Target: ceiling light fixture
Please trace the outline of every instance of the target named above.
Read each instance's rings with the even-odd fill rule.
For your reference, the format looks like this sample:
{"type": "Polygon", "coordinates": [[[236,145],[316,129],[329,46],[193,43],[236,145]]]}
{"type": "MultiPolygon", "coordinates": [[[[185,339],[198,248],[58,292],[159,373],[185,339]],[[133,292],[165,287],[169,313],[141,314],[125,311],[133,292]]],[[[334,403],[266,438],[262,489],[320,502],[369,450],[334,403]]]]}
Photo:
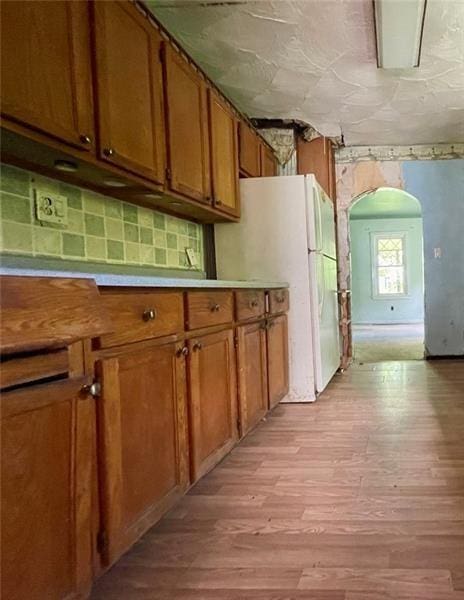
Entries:
{"type": "Polygon", "coordinates": [[[420,63],[420,57],[426,9],[427,0],[373,0],[377,58],[377,67],[387,69],[404,69],[418,67],[420,63]]]}

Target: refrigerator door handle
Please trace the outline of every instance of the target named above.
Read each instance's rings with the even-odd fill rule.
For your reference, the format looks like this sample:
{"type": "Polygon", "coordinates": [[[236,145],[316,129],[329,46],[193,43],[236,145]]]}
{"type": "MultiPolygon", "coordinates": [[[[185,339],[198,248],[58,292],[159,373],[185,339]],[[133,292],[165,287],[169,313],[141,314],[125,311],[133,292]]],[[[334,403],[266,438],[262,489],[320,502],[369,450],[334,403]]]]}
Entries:
{"type": "Polygon", "coordinates": [[[323,311],[324,304],[325,298],[325,276],[323,254],[317,255],[322,259],[320,262],[320,269],[318,269],[317,277],[318,293],[318,299],[319,319],[321,319],[323,311]]]}
{"type": "Polygon", "coordinates": [[[317,246],[316,250],[322,251],[323,245],[323,237],[322,219],[321,200],[321,196],[320,191],[317,184],[314,189],[315,191],[315,210],[317,214],[316,222],[317,220],[316,226],[318,231],[316,236],[317,246]]]}

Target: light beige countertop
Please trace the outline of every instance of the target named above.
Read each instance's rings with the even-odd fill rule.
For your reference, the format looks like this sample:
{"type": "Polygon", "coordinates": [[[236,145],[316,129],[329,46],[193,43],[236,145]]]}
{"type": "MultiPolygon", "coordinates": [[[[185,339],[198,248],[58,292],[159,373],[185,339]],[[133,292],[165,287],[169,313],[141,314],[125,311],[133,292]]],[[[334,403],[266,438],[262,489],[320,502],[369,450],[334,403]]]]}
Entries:
{"type": "Polygon", "coordinates": [[[272,289],[289,287],[286,282],[271,282],[254,280],[248,281],[234,281],[224,280],[196,279],[154,276],[83,272],[7,267],[0,267],[0,275],[47,277],[80,278],[94,279],[98,286],[133,287],[178,288],[219,288],[272,289]]]}

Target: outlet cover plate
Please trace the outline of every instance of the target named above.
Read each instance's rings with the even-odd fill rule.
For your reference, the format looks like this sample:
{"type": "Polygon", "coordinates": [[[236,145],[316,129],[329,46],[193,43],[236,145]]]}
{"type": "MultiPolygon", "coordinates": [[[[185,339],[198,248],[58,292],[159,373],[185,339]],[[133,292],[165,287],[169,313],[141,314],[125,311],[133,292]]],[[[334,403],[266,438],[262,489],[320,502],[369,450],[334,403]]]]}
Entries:
{"type": "Polygon", "coordinates": [[[185,250],[188,260],[189,263],[191,267],[197,267],[198,265],[198,261],[196,253],[193,248],[186,247],[185,250]]]}
{"type": "Polygon", "coordinates": [[[68,223],[68,206],[67,197],[58,194],[45,192],[46,191],[35,190],[35,200],[36,216],[39,221],[59,224],[66,227],[68,223]]]}

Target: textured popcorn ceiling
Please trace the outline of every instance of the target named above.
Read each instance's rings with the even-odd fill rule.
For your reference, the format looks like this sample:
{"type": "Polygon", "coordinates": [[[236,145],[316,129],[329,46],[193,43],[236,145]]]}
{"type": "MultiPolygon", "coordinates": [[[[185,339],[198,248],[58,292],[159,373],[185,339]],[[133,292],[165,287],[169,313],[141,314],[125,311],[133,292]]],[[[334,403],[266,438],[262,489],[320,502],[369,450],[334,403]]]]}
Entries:
{"type": "MultiPolygon", "coordinates": [[[[298,119],[309,123],[326,136],[338,136],[343,131],[346,145],[379,144],[410,144],[464,141],[464,0],[428,0],[420,68],[408,70],[378,70],[376,66],[372,0],[235,0],[222,2],[213,0],[149,0],[147,5],[214,81],[246,114],[253,117],[298,119]]],[[[397,0],[399,13],[404,0],[397,0]]]]}

